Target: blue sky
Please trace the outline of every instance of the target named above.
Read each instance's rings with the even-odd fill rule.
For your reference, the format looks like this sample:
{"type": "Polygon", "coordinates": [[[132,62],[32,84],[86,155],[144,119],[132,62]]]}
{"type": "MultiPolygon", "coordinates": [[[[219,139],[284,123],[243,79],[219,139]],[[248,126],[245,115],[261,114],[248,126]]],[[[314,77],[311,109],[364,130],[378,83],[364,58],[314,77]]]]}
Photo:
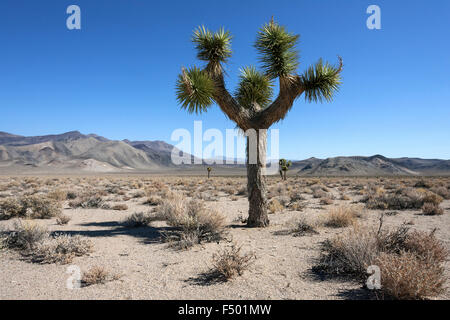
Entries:
{"type": "Polygon", "coordinates": [[[84,133],[96,133],[111,139],[156,140],[170,141],[171,132],[179,127],[193,131],[193,120],[202,120],[204,129],[217,128],[223,131],[234,126],[215,105],[207,114],[191,115],[179,108],[174,93],[175,82],[181,66],[203,65],[196,58],[190,39],[193,28],[202,24],[213,30],[223,26],[233,33],[233,56],[226,67],[228,89],[234,91],[240,67],[251,64],[258,65],[257,54],[252,46],[258,28],[272,16],[291,31],[301,35],[299,47],[301,59],[300,72],[321,57],[334,63],[338,54],[344,58],[343,84],[333,103],[308,104],[300,97],[286,119],[273,127],[280,129],[280,155],[290,159],[347,155],[366,155],[381,154],[391,157],[407,156],[450,159],[450,2],[446,0],[420,1],[339,0],[241,1],[216,1],[70,0],[39,1],[5,0],[0,2],[0,130],[23,135],[39,135],[78,130],[84,133]],[[82,30],[66,29],[66,9],[71,3],[81,7],[82,30]],[[381,7],[381,30],[368,30],[366,9],[371,3],[381,7]]]}

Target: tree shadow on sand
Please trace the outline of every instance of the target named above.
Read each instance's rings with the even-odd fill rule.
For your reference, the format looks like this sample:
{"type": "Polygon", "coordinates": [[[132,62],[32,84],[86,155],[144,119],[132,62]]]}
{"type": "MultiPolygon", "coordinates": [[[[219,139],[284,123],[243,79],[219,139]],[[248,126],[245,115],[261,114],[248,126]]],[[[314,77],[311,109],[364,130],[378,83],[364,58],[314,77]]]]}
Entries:
{"type": "Polygon", "coordinates": [[[361,286],[359,288],[345,289],[339,290],[336,296],[345,300],[374,300],[378,299],[376,292],[368,289],[360,283],[350,276],[342,275],[330,274],[319,268],[312,268],[301,277],[305,279],[316,282],[344,283],[350,283],[361,286]]]}
{"type": "Polygon", "coordinates": [[[57,230],[52,232],[52,235],[57,234],[79,235],[87,237],[113,237],[123,235],[139,238],[142,243],[146,244],[163,243],[162,234],[170,231],[174,228],[168,227],[156,227],[150,226],[134,227],[130,227],[116,221],[107,221],[105,222],[95,222],[78,224],[79,226],[88,227],[100,227],[108,229],[94,230],[57,230]]]}
{"type": "Polygon", "coordinates": [[[223,275],[218,272],[214,270],[210,270],[206,272],[204,272],[195,277],[191,277],[184,281],[187,283],[193,285],[203,286],[207,286],[224,283],[228,281],[227,280],[223,275]]]}

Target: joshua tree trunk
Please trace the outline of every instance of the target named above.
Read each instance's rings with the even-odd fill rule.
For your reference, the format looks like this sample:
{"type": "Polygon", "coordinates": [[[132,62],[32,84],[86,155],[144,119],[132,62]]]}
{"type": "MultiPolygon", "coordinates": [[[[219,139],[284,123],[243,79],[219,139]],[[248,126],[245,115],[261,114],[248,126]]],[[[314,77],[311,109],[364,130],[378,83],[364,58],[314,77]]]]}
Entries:
{"type": "Polygon", "coordinates": [[[248,184],[247,183],[249,206],[249,215],[247,225],[251,227],[265,227],[269,225],[269,221],[267,211],[266,184],[265,178],[266,154],[266,144],[267,136],[266,131],[256,131],[256,137],[257,141],[256,146],[256,157],[249,155],[253,150],[249,150],[251,146],[250,139],[247,137],[247,155],[246,159],[248,184]],[[250,163],[254,160],[256,158],[256,163],[250,163]]]}
{"type": "Polygon", "coordinates": [[[287,170],[284,170],[284,180],[288,179],[286,178],[287,170]]]}
{"type": "Polygon", "coordinates": [[[207,172],[208,176],[208,180],[210,177],[210,171],[207,172]]]}

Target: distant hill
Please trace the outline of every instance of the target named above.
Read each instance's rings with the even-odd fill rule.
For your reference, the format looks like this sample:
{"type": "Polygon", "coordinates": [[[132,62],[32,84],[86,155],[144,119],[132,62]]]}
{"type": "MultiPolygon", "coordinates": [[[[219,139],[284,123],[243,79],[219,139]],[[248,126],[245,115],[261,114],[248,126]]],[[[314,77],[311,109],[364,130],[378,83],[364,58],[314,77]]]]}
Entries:
{"type": "MultiPolygon", "coordinates": [[[[174,146],[163,141],[135,141],[125,140],[121,141],[111,140],[95,134],[83,134],[77,131],[72,131],[61,134],[27,137],[4,132],[0,132],[0,173],[29,172],[129,172],[137,171],[164,172],[175,170],[184,170],[188,172],[203,170],[202,166],[194,165],[175,166],[171,160],[171,154],[174,146]]],[[[450,175],[450,160],[407,158],[390,159],[380,155],[368,157],[338,157],[325,159],[311,158],[299,161],[294,161],[290,172],[303,176],[362,176],[385,175],[450,175]]],[[[229,165],[213,165],[216,171],[225,174],[230,170],[237,169],[240,174],[245,174],[245,166],[241,164],[229,165]]]]}
{"type": "Polygon", "coordinates": [[[26,137],[0,132],[0,166],[4,169],[22,167],[56,170],[69,170],[96,171],[102,172],[107,171],[134,170],[156,170],[165,165],[167,161],[164,159],[153,159],[144,151],[134,147],[126,142],[110,140],[94,134],[84,135],[77,131],[73,131],[57,135],[51,135],[30,137],[26,137]]]}
{"type": "Polygon", "coordinates": [[[450,175],[450,160],[429,159],[409,158],[387,158],[381,155],[376,155],[369,157],[354,156],[348,157],[338,157],[323,159],[312,158],[302,161],[294,162],[293,169],[297,170],[297,175],[314,176],[365,176],[388,175],[450,175]]]}

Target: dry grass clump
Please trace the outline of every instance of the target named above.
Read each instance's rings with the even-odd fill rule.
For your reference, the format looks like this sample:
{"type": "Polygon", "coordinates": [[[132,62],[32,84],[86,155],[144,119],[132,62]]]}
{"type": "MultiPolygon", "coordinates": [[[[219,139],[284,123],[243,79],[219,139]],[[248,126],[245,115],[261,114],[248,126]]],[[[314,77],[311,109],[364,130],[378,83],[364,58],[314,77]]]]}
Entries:
{"type": "Polygon", "coordinates": [[[72,191],[68,191],[67,194],[67,200],[71,200],[76,199],[78,195],[77,194],[77,193],[72,191]]]}
{"type": "Polygon", "coordinates": [[[24,215],[22,203],[17,199],[13,197],[9,197],[4,199],[0,200],[0,220],[5,220],[23,215],[24,215]]]}
{"type": "Polygon", "coordinates": [[[319,203],[323,205],[328,205],[333,204],[334,200],[329,197],[324,197],[320,199],[319,203]]]}
{"type": "Polygon", "coordinates": [[[317,188],[313,189],[313,198],[325,198],[329,196],[327,192],[324,191],[320,188],[317,188]]]}
{"type": "Polygon", "coordinates": [[[315,221],[307,220],[304,216],[297,221],[293,223],[293,227],[289,230],[289,233],[296,237],[311,234],[316,234],[320,233],[317,230],[320,225],[319,221],[315,221]]]}
{"type": "Polygon", "coordinates": [[[432,184],[424,179],[421,179],[417,181],[414,185],[415,188],[424,188],[428,189],[432,187],[432,184]]]}
{"type": "Polygon", "coordinates": [[[24,196],[17,199],[15,198],[7,198],[1,201],[0,202],[0,219],[3,220],[13,218],[18,218],[45,219],[53,217],[61,213],[62,209],[62,206],[60,202],[49,198],[35,195],[31,196],[24,196]]]}
{"type": "Polygon", "coordinates": [[[438,187],[435,187],[430,189],[430,191],[431,191],[438,195],[447,200],[450,200],[450,189],[448,189],[442,186],[438,187]]]}
{"type": "Polygon", "coordinates": [[[25,251],[34,249],[37,245],[39,243],[43,241],[49,237],[49,233],[46,228],[32,221],[16,220],[18,221],[14,221],[13,231],[6,233],[2,236],[3,240],[3,243],[6,248],[20,250],[25,250],[25,251]]]}
{"type": "Polygon", "coordinates": [[[206,209],[203,202],[196,200],[186,201],[181,195],[177,194],[170,199],[164,201],[160,208],[158,213],[152,220],[162,220],[166,221],[168,225],[174,227],[174,229],[163,234],[164,238],[180,249],[187,249],[197,243],[217,241],[221,240],[225,231],[225,218],[220,214],[210,209],[206,209]]]}
{"type": "Polygon", "coordinates": [[[18,251],[29,261],[41,263],[61,263],[63,264],[70,263],[74,257],[86,255],[92,252],[92,242],[78,235],[74,236],[59,234],[51,237],[47,229],[31,221],[24,221],[20,220],[15,222],[14,226],[14,230],[2,236],[3,240],[2,242],[5,247],[9,249],[13,249],[18,251]]]}
{"type": "Polygon", "coordinates": [[[88,286],[98,284],[103,284],[107,282],[119,279],[120,276],[111,274],[107,269],[102,266],[101,266],[96,265],[91,267],[88,271],[84,272],[83,273],[82,277],[81,282],[83,286],[88,286]]]}
{"type": "Polygon", "coordinates": [[[59,214],[56,219],[57,224],[60,225],[64,225],[69,224],[67,223],[71,220],[70,216],[69,216],[65,214],[59,214]]]}
{"type": "Polygon", "coordinates": [[[269,213],[274,213],[282,211],[284,208],[284,207],[277,198],[274,198],[269,201],[268,206],[269,213]]]}
{"type": "Polygon", "coordinates": [[[62,207],[61,202],[46,198],[35,196],[32,196],[21,199],[26,212],[26,216],[32,218],[44,219],[54,217],[62,212],[62,207]]]}
{"type": "Polygon", "coordinates": [[[100,208],[102,207],[104,203],[102,197],[97,195],[91,195],[93,196],[86,195],[82,195],[79,199],[72,201],[69,202],[69,206],[72,208],[100,208]]]}
{"type": "Polygon", "coordinates": [[[343,193],[340,195],[340,200],[342,200],[347,201],[352,199],[347,195],[343,193]]]}
{"type": "Polygon", "coordinates": [[[356,208],[348,206],[341,206],[335,207],[330,209],[329,213],[325,217],[324,222],[323,222],[325,226],[330,227],[337,228],[346,227],[353,224],[356,220],[357,214],[356,208]]]}
{"type": "Polygon", "coordinates": [[[428,202],[427,202],[422,206],[422,210],[423,214],[428,215],[442,215],[444,212],[443,208],[436,204],[428,202]]]}
{"type": "Polygon", "coordinates": [[[160,196],[152,195],[148,197],[147,198],[143,203],[145,205],[155,206],[159,205],[163,203],[163,199],[160,196]]]}
{"type": "Polygon", "coordinates": [[[147,213],[141,212],[135,212],[127,217],[124,222],[124,224],[128,227],[135,228],[147,226],[152,220],[152,216],[147,213]]]}
{"type": "Polygon", "coordinates": [[[44,263],[59,263],[64,264],[71,263],[75,257],[87,255],[92,252],[93,246],[92,242],[88,239],[86,239],[79,235],[74,236],[63,234],[58,234],[51,238],[49,238],[38,244],[33,252],[30,253],[30,257],[33,262],[44,263]]]}
{"type": "Polygon", "coordinates": [[[50,192],[47,195],[48,198],[53,199],[59,201],[64,201],[67,199],[67,195],[68,195],[67,191],[63,190],[54,190],[50,192]]]}
{"type": "Polygon", "coordinates": [[[427,202],[439,205],[443,201],[442,197],[430,191],[423,189],[406,188],[406,189],[397,190],[396,192],[392,193],[384,193],[380,195],[368,194],[361,202],[366,202],[366,206],[370,209],[393,210],[420,209],[427,202]]]}
{"type": "Polygon", "coordinates": [[[442,266],[431,261],[418,259],[414,253],[408,252],[402,252],[398,254],[381,253],[376,259],[374,263],[379,266],[381,271],[382,291],[383,297],[406,300],[416,300],[436,296],[444,292],[445,278],[442,276],[444,271],[442,266]]]}
{"type": "Polygon", "coordinates": [[[128,206],[125,204],[115,204],[117,205],[113,205],[111,208],[112,210],[123,211],[128,210],[128,206]]]}
{"type": "Polygon", "coordinates": [[[256,257],[255,257],[254,253],[241,254],[242,246],[238,246],[237,244],[233,243],[232,245],[218,252],[213,255],[213,267],[212,272],[216,274],[224,280],[226,281],[231,279],[237,276],[241,276],[245,270],[247,270],[251,265],[256,257]]]}
{"type": "Polygon", "coordinates": [[[247,187],[243,186],[239,188],[238,189],[236,193],[236,195],[241,196],[247,196],[248,194],[248,192],[247,187]]]}
{"type": "Polygon", "coordinates": [[[372,228],[356,226],[346,233],[324,243],[323,252],[318,262],[312,269],[317,272],[322,272],[332,275],[350,276],[364,282],[367,278],[366,269],[371,265],[378,265],[381,270],[381,293],[383,298],[408,299],[422,299],[442,293],[445,280],[444,270],[442,266],[447,257],[447,252],[443,246],[434,236],[434,231],[430,233],[418,232],[410,232],[408,226],[403,225],[393,230],[382,231],[382,218],[378,230],[372,228]]]}

